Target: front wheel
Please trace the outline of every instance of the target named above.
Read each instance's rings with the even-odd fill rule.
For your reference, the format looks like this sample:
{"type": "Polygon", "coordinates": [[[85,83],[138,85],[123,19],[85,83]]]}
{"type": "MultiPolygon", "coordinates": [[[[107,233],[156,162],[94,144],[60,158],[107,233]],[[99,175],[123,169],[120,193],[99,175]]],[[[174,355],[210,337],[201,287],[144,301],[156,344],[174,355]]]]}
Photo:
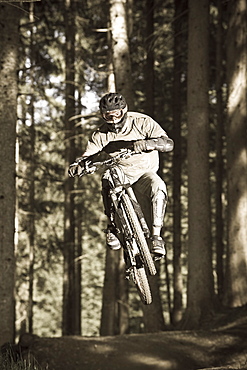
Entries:
{"type": "Polygon", "coordinates": [[[141,299],[144,304],[148,305],[152,303],[152,297],[150,288],[147,276],[144,267],[138,268],[134,266],[133,268],[132,266],[132,278],[136,286],[141,299]]]}

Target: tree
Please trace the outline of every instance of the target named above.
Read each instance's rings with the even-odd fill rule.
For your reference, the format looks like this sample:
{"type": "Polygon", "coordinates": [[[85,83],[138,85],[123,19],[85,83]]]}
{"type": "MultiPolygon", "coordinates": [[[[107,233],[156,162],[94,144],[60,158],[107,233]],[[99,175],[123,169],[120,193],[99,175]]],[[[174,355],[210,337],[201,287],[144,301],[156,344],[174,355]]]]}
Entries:
{"type": "MultiPolygon", "coordinates": [[[[106,248],[105,267],[105,272],[103,289],[102,304],[101,316],[100,329],[100,335],[104,336],[109,335],[114,335],[119,334],[118,306],[117,302],[119,298],[118,292],[119,274],[120,273],[119,266],[120,261],[122,258],[122,253],[110,250],[110,248],[106,248]]],[[[115,78],[113,69],[112,56],[112,51],[109,39],[111,38],[110,33],[107,34],[109,49],[107,61],[107,67],[108,71],[107,82],[108,91],[115,92],[116,90],[115,78]]],[[[124,320],[128,324],[128,320],[124,320]]],[[[121,276],[122,279],[122,273],[121,276]]]]}
{"type": "Polygon", "coordinates": [[[30,3],[30,21],[31,25],[30,40],[30,83],[31,87],[30,106],[30,152],[29,175],[30,180],[29,201],[29,223],[28,227],[29,237],[29,287],[27,317],[27,328],[26,328],[29,333],[33,333],[33,296],[34,274],[35,248],[35,138],[36,134],[35,129],[35,118],[34,120],[35,113],[34,104],[35,100],[34,93],[34,46],[33,44],[34,40],[34,7],[33,3],[30,3]]]}
{"type": "Polygon", "coordinates": [[[183,63],[184,55],[185,51],[184,46],[184,36],[183,31],[185,20],[185,12],[187,9],[187,0],[175,0],[174,27],[174,66],[173,89],[173,137],[175,144],[173,155],[173,250],[174,256],[173,260],[174,272],[174,302],[172,319],[174,324],[180,321],[182,316],[183,300],[182,301],[183,290],[183,286],[181,268],[181,251],[182,247],[181,242],[181,236],[182,232],[181,223],[182,212],[181,207],[182,162],[182,145],[181,128],[182,106],[182,83],[183,63]]]}
{"type": "Polygon", "coordinates": [[[209,17],[208,0],[203,0],[199,2],[196,0],[189,0],[188,60],[188,88],[187,92],[188,106],[188,187],[189,235],[188,266],[188,298],[185,322],[187,327],[198,327],[203,319],[212,308],[214,292],[213,283],[211,247],[210,204],[209,179],[209,136],[208,97],[208,85],[209,81],[208,72],[208,57],[209,17]]]}
{"type": "Polygon", "coordinates": [[[123,94],[127,101],[130,109],[133,109],[134,105],[134,101],[132,79],[132,70],[131,65],[129,45],[127,25],[126,20],[127,19],[125,5],[125,0],[116,1],[118,0],[110,0],[110,13],[111,35],[112,53],[114,73],[115,77],[116,91],[123,94]]]}
{"type": "MultiPolygon", "coordinates": [[[[161,331],[165,329],[165,323],[163,314],[163,310],[161,297],[160,290],[160,275],[159,277],[160,264],[157,264],[157,274],[154,276],[149,276],[149,282],[152,294],[153,300],[152,305],[142,305],[143,317],[144,328],[145,332],[157,332],[161,331]]],[[[144,195],[140,193],[135,188],[135,193],[138,201],[140,204],[146,220],[150,230],[152,230],[152,219],[151,214],[152,214],[150,201],[149,197],[144,195]]]]}
{"type": "Polygon", "coordinates": [[[120,252],[112,251],[107,247],[106,254],[105,269],[105,273],[103,291],[102,313],[101,317],[100,336],[115,335],[119,334],[118,313],[117,306],[117,301],[116,297],[118,296],[117,291],[118,287],[119,275],[119,266],[120,252]]]}
{"type": "Polygon", "coordinates": [[[216,45],[216,95],[217,99],[216,110],[217,117],[216,132],[216,161],[215,165],[216,189],[216,239],[216,268],[218,292],[218,297],[222,300],[224,276],[223,260],[224,252],[224,243],[223,238],[224,234],[223,213],[222,195],[223,191],[223,175],[224,171],[223,150],[224,122],[224,113],[223,94],[222,90],[223,84],[223,14],[222,0],[217,0],[217,7],[218,13],[217,22],[216,45]]]}
{"type": "Polygon", "coordinates": [[[75,31],[75,4],[74,0],[65,0],[64,14],[65,18],[66,49],[65,54],[66,67],[65,90],[65,101],[66,103],[65,112],[65,186],[64,233],[64,281],[63,288],[63,335],[81,334],[80,321],[79,317],[81,315],[75,302],[81,302],[76,298],[77,290],[75,265],[76,261],[75,246],[75,228],[74,205],[74,197],[73,193],[74,183],[68,176],[67,171],[69,164],[73,162],[75,158],[74,142],[74,122],[72,118],[75,116],[75,31]]]}
{"type": "Polygon", "coordinates": [[[145,40],[146,58],[145,70],[144,74],[145,78],[145,113],[152,116],[154,115],[154,0],[146,0],[145,6],[146,16],[146,36],[145,40]]]}
{"type": "Polygon", "coordinates": [[[0,224],[1,235],[0,240],[0,258],[1,262],[0,277],[0,343],[1,345],[7,342],[14,342],[14,322],[15,314],[14,295],[15,273],[14,238],[15,200],[15,159],[17,104],[17,78],[18,56],[19,39],[18,30],[20,14],[18,8],[14,7],[9,4],[1,4],[0,19],[0,61],[1,65],[0,72],[0,147],[0,207],[1,211],[0,224]]]}
{"type": "Polygon", "coordinates": [[[234,2],[229,2],[229,18],[227,44],[227,83],[228,87],[227,128],[227,158],[228,206],[228,246],[227,255],[226,278],[224,297],[224,302],[231,307],[240,306],[246,304],[247,300],[247,286],[246,282],[247,274],[247,211],[247,199],[246,195],[247,181],[247,150],[246,131],[247,109],[247,62],[246,58],[247,50],[247,5],[246,0],[239,0],[234,2]]]}
{"type": "MultiPolygon", "coordinates": [[[[125,4],[123,0],[118,1],[114,0],[110,0],[110,15],[111,35],[112,57],[113,66],[115,81],[115,89],[118,93],[122,93],[128,102],[128,106],[133,108],[134,104],[133,88],[132,83],[131,64],[129,47],[128,32],[126,11],[125,4]]],[[[127,282],[123,279],[124,275],[124,267],[121,253],[119,261],[118,277],[119,281],[118,288],[118,319],[119,333],[122,334],[127,332],[129,327],[128,298],[127,282]]]]}
{"type": "MultiPolygon", "coordinates": [[[[155,69],[154,71],[155,55],[156,50],[155,47],[154,23],[155,11],[155,4],[154,0],[146,0],[142,6],[141,13],[146,21],[144,28],[144,51],[146,56],[143,70],[144,74],[144,98],[145,96],[144,113],[145,113],[154,117],[155,113],[155,69]]],[[[160,278],[159,274],[160,268],[160,263],[157,263],[157,275],[153,276],[149,276],[149,283],[152,291],[153,303],[147,306],[142,305],[144,328],[145,332],[156,332],[164,330],[165,325],[160,290],[160,278]]],[[[149,198],[144,196],[135,189],[136,196],[141,206],[150,230],[152,230],[152,206],[149,198]]],[[[160,168],[162,165],[162,161],[160,156],[160,168]]],[[[162,172],[161,167],[159,172],[162,172]]],[[[137,89],[140,89],[139,85],[137,89]]]]}

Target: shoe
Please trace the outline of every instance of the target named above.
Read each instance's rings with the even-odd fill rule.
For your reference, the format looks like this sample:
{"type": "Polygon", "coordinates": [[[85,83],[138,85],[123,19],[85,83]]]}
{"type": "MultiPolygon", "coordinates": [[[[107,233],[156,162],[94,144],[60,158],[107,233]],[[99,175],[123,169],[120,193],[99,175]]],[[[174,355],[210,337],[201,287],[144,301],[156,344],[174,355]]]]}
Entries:
{"type": "Polygon", "coordinates": [[[115,251],[120,249],[121,248],[121,244],[119,240],[115,234],[119,231],[113,226],[112,225],[108,225],[107,229],[105,230],[106,236],[106,243],[109,248],[115,251]]]}
{"type": "Polygon", "coordinates": [[[152,247],[151,252],[152,253],[154,254],[154,258],[155,260],[159,260],[160,259],[166,255],[165,243],[162,237],[154,235],[154,236],[151,237],[151,243],[152,247]]]}

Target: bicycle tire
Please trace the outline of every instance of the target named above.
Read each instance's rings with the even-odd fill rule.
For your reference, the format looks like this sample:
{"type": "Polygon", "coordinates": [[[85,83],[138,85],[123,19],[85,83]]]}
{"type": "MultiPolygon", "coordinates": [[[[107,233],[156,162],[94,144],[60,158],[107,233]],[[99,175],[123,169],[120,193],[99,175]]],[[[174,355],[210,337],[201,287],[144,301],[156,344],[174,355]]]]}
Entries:
{"type": "Polygon", "coordinates": [[[142,302],[146,305],[148,305],[152,303],[152,296],[148,280],[145,269],[144,267],[139,268],[135,267],[133,267],[132,271],[133,277],[132,277],[134,282],[136,286],[140,297],[142,302]]]}
{"type": "Polygon", "coordinates": [[[154,262],[152,257],[145,237],[141,226],[138,218],[136,214],[131,201],[129,197],[126,193],[124,193],[121,198],[124,208],[132,227],[135,234],[135,238],[139,247],[144,263],[147,268],[150,275],[155,275],[157,272],[154,262]]]}

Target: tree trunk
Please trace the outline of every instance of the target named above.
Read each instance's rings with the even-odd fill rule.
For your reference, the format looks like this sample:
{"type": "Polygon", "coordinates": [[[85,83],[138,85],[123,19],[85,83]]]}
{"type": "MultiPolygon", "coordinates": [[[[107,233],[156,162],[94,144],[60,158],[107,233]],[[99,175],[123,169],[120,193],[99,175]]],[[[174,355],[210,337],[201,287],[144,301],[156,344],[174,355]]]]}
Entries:
{"type": "Polygon", "coordinates": [[[216,89],[217,103],[216,108],[217,116],[216,139],[216,162],[215,166],[216,188],[216,259],[216,269],[217,279],[218,295],[221,300],[223,292],[224,270],[223,264],[224,246],[223,238],[224,234],[223,213],[222,197],[223,187],[223,173],[224,169],[223,154],[222,152],[223,148],[224,120],[223,114],[224,110],[222,93],[223,79],[223,60],[222,49],[223,39],[222,0],[217,0],[218,12],[218,19],[216,39],[216,89]]]}
{"type": "Polygon", "coordinates": [[[184,42],[186,36],[182,32],[185,21],[184,17],[185,11],[188,7],[187,0],[176,0],[175,3],[174,26],[174,57],[173,92],[173,137],[175,144],[173,154],[173,223],[173,251],[174,255],[173,259],[174,275],[174,302],[172,316],[172,321],[174,325],[181,320],[182,316],[183,302],[182,303],[183,287],[183,281],[181,269],[181,195],[182,151],[181,128],[182,100],[181,92],[182,90],[182,85],[183,61],[185,51],[184,42]]]}
{"type": "MultiPolygon", "coordinates": [[[[28,228],[29,242],[29,286],[28,293],[27,316],[27,324],[26,328],[29,333],[33,333],[33,295],[34,273],[34,258],[35,254],[34,250],[35,238],[35,167],[35,137],[34,106],[34,88],[33,90],[34,82],[34,51],[33,36],[34,30],[31,26],[30,43],[30,66],[31,64],[30,73],[31,94],[30,99],[30,123],[31,121],[30,130],[30,146],[29,169],[29,180],[30,185],[29,192],[29,224],[28,228]]],[[[29,18],[32,25],[34,21],[34,7],[33,3],[30,3],[30,14],[29,18]]]]}
{"type": "Polygon", "coordinates": [[[247,83],[246,79],[247,71],[247,62],[246,58],[247,50],[247,17],[246,0],[238,0],[234,2],[229,2],[229,21],[227,43],[227,81],[228,85],[227,132],[227,169],[228,191],[228,251],[227,256],[226,279],[224,303],[232,307],[240,306],[247,303],[247,286],[246,282],[247,276],[247,200],[246,192],[247,186],[247,141],[246,133],[247,111],[247,83]]]}
{"type": "Polygon", "coordinates": [[[81,300],[82,290],[81,284],[82,274],[82,227],[83,211],[82,213],[83,208],[80,202],[79,205],[77,203],[75,220],[76,226],[75,251],[75,259],[74,263],[75,267],[75,297],[74,295],[75,303],[75,335],[81,335],[81,316],[82,304],[81,300]]]}
{"type": "MultiPolygon", "coordinates": [[[[82,263],[83,247],[82,243],[83,237],[83,233],[82,226],[84,221],[85,215],[85,206],[81,196],[82,188],[83,186],[81,182],[81,179],[77,178],[74,183],[75,199],[74,197],[75,225],[75,317],[75,326],[77,335],[81,335],[82,321],[82,314],[81,314],[83,305],[82,298],[82,276],[83,278],[82,263]]],[[[76,141],[75,139],[75,157],[79,157],[81,154],[81,149],[83,145],[82,134],[83,136],[83,131],[79,124],[79,119],[75,120],[74,119],[76,141]]],[[[81,90],[82,88],[79,87],[77,93],[78,93],[76,105],[76,116],[79,118],[83,108],[81,101],[82,97],[81,90]]],[[[83,82],[82,83],[83,76],[78,76],[79,82],[77,79],[77,85],[82,86],[83,82]]]]}
{"type": "MultiPolygon", "coordinates": [[[[120,259],[122,258],[122,254],[116,253],[116,251],[112,251],[106,246],[105,273],[103,288],[102,308],[101,313],[100,336],[114,335],[119,334],[119,329],[120,321],[124,324],[124,320],[119,318],[118,304],[117,303],[120,298],[118,286],[119,278],[122,278],[122,271],[120,271],[120,259]]],[[[108,91],[115,92],[116,88],[114,70],[112,60],[112,52],[110,44],[110,36],[108,33],[108,43],[109,47],[108,58],[108,82],[107,80],[108,91]]],[[[123,325],[128,325],[128,322],[123,325]]]]}
{"type": "Polygon", "coordinates": [[[103,299],[101,317],[100,336],[114,335],[119,334],[119,330],[117,322],[118,321],[117,300],[117,296],[119,272],[118,264],[120,252],[109,250],[111,249],[107,248],[106,253],[105,271],[105,275],[103,289],[103,299]]]}
{"type": "Polygon", "coordinates": [[[111,28],[112,50],[113,65],[115,78],[116,88],[116,92],[123,94],[128,104],[129,109],[132,110],[134,106],[134,98],[132,82],[131,64],[129,48],[128,33],[126,21],[126,17],[125,0],[110,0],[110,16],[111,28]]]}
{"type": "Polygon", "coordinates": [[[209,4],[208,0],[189,0],[189,24],[188,47],[188,93],[187,97],[188,101],[188,188],[189,236],[188,265],[188,304],[185,318],[186,328],[196,328],[211,310],[214,296],[211,251],[210,203],[209,180],[209,124],[208,101],[208,58],[209,52],[208,47],[209,29],[209,4]]]}
{"type": "MultiPolygon", "coordinates": [[[[145,49],[146,47],[146,59],[144,72],[145,80],[145,113],[154,117],[155,113],[154,90],[154,80],[155,76],[154,71],[154,12],[155,4],[154,0],[146,0],[145,4],[146,20],[145,49]]],[[[149,281],[153,298],[153,302],[151,305],[147,306],[142,305],[144,328],[145,332],[157,332],[165,329],[165,325],[160,293],[160,284],[159,273],[155,276],[149,277],[149,281]]],[[[149,198],[144,197],[135,190],[136,195],[143,211],[150,230],[152,230],[152,222],[151,218],[152,210],[149,198]]],[[[162,168],[163,162],[160,156],[160,164],[159,173],[162,177],[162,168]]]]}
{"type": "Polygon", "coordinates": [[[82,313],[77,313],[75,301],[76,288],[75,275],[75,228],[74,205],[74,197],[73,195],[74,181],[68,177],[67,171],[70,163],[74,160],[75,149],[74,146],[74,121],[70,119],[75,115],[75,25],[74,0],[65,0],[65,7],[66,45],[65,55],[66,63],[66,81],[65,98],[66,102],[65,113],[65,183],[64,188],[65,194],[64,217],[64,270],[63,293],[63,318],[62,329],[63,335],[71,335],[78,334],[81,330],[75,325],[79,322],[75,316],[82,313]]]}
{"type": "Polygon", "coordinates": [[[151,305],[142,305],[143,314],[144,330],[147,333],[155,332],[159,332],[165,330],[165,323],[163,313],[163,308],[161,303],[160,290],[159,288],[160,284],[159,278],[159,274],[156,274],[158,275],[148,277],[152,295],[153,301],[151,305]]]}
{"type": "MultiPolygon", "coordinates": [[[[110,13],[111,33],[112,55],[116,91],[124,96],[127,102],[129,110],[134,108],[134,98],[132,82],[131,65],[128,35],[126,9],[124,0],[110,0],[110,13]]],[[[121,304],[119,306],[118,315],[118,324],[121,335],[128,331],[129,323],[128,304],[127,281],[124,279],[118,287],[119,289],[117,298],[121,304]]],[[[124,267],[120,260],[119,262],[119,274],[122,278],[124,273],[124,267]]]]}
{"type": "Polygon", "coordinates": [[[145,75],[145,113],[153,117],[154,115],[154,0],[146,0],[146,37],[145,42],[146,54],[145,75]]]}
{"type": "MultiPolygon", "coordinates": [[[[160,286],[159,273],[153,277],[149,276],[149,281],[151,289],[153,301],[151,305],[146,306],[142,304],[143,316],[144,328],[145,332],[156,332],[164,330],[165,326],[165,322],[164,319],[159,286],[160,286]]],[[[150,200],[146,197],[145,197],[135,189],[135,193],[138,201],[140,204],[146,220],[150,230],[152,229],[151,207],[150,200]]]]}
{"type": "Polygon", "coordinates": [[[7,342],[14,342],[15,312],[14,297],[15,275],[14,236],[15,206],[15,156],[17,108],[17,76],[18,60],[19,38],[18,30],[20,13],[18,8],[2,3],[0,14],[0,61],[1,65],[0,72],[0,168],[0,207],[1,211],[0,224],[0,258],[1,262],[0,275],[0,346],[7,342]]]}

